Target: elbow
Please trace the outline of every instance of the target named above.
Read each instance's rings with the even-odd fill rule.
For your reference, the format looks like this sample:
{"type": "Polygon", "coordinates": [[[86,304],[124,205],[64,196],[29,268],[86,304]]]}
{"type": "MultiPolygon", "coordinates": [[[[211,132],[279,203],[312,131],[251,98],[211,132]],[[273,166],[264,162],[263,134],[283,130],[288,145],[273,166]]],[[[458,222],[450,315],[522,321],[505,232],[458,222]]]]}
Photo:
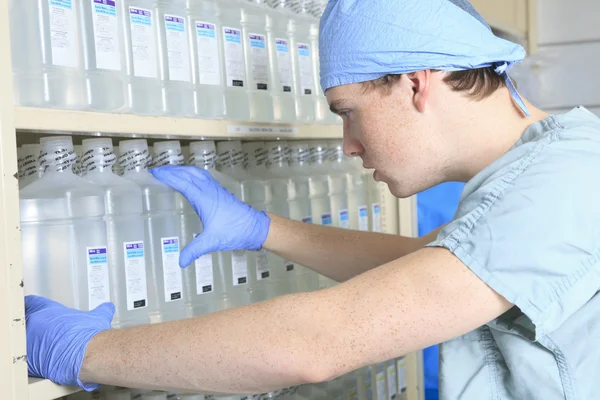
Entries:
{"type": "Polygon", "coordinates": [[[296,378],[303,384],[315,384],[329,381],[348,372],[343,366],[343,355],[338,353],[335,349],[339,348],[335,343],[335,336],[331,335],[321,335],[306,346],[306,353],[303,358],[303,362],[299,363],[300,368],[296,371],[297,375],[296,378]]]}

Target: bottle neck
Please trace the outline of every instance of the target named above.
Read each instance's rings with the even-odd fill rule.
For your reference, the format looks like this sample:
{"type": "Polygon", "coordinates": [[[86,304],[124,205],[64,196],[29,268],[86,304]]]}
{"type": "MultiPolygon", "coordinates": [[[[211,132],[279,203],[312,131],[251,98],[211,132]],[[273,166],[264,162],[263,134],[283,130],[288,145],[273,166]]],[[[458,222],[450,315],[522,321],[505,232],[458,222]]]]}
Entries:
{"type": "Polygon", "coordinates": [[[152,161],[152,166],[157,167],[169,165],[184,165],[184,157],[180,149],[167,149],[155,154],[152,161]]]}
{"type": "Polygon", "coordinates": [[[190,155],[190,164],[195,166],[209,171],[216,169],[217,157],[216,151],[212,150],[207,150],[207,151],[192,153],[190,155]]]}
{"type": "Polygon", "coordinates": [[[307,166],[309,162],[310,158],[310,151],[307,149],[294,149],[296,150],[292,150],[291,160],[290,161],[290,165],[295,166],[307,166]]]}
{"type": "Polygon", "coordinates": [[[310,154],[310,163],[317,166],[320,166],[325,164],[327,160],[327,149],[323,147],[315,147],[311,149],[310,154]]]}
{"type": "Polygon", "coordinates": [[[268,158],[266,164],[267,168],[271,169],[272,168],[284,168],[289,166],[289,148],[280,147],[276,147],[271,149],[268,153],[268,158]]]}
{"type": "Polygon", "coordinates": [[[45,173],[58,172],[63,172],[72,173],[72,169],[77,159],[76,153],[71,149],[60,147],[55,147],[51,148],[42,149],[40,157],[40,167],[45,173]]]}
{"type": "Polygon", "coordinates": [[[246,167],[254,169],[266,169],[268,158],[268,152],[266,148],[257,148],[252,151],[252,154],[247,154],[248,161],[246,167]]]}
{"type": "Polygon", "coordinates": [[[82,170],[87,174],[94,172],[112,173],[112,167],[117,163],[117,157],[111,147],[99,147],[86,150],[81,157],[80,163],[82,170]]]}
{"type": "Polygon", "coordinates": [[[38,161],[39,155],[33,154],[27,154],[22,157],[24,158],[19,159],[18,164],[19,178],[23,178],[28,177],[34,175],[38,173],[38,161]]]}
{"type": "Polygon", "coordinates": [[[339,164],[343,163],[345,160],[345,156],[343,152],[343,148],[341,147],[337,147],[333,148],[329,157],[329,160],[334,163],[339,164]]]}
{"type": "Polygon", "coordinates": [[[244,168],[245,160],[245,156],[242,150],[231,149],[233,150],[227,150],[219,153],[218,159],[221,170],[238,169],[244,168]]]}
{"type": "Polygon", "coordinates": [[[124,173],[135,172],[141,172],[147,170],[148,164],[152,161],[147,148],[144,149],[133,149],[125,151],[119,158],[119,162],[122,169],[124,173]]]}

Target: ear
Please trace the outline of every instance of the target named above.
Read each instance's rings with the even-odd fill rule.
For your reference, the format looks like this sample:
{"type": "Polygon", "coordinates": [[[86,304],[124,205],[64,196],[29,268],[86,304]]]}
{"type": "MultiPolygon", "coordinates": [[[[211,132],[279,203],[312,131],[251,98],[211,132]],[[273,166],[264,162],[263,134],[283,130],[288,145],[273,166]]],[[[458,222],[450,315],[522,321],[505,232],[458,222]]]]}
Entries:
{"type": "Polygon", "coordinates": [[[406,76],[409,80],[413,91],[413,104],[419,112],[424,112],[430,96],[431,85],[432,81],[432,70],[425,70],[412,73],[406,74],[406,76]]]}

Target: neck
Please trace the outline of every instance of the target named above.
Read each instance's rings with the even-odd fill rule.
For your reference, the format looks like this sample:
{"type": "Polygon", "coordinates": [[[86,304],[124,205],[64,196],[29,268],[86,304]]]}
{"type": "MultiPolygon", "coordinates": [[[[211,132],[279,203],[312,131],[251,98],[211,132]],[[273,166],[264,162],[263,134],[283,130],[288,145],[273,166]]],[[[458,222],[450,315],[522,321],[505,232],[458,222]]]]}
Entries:
{"type": "Polygon", "coordinates": [[[518,107],[513,103],[508,89],[500,90],[489,98],[481,101],[466,100],[468,104],[463,104],[468,112],[457,115],[453,130],[459,133],[453,136],[452,150],[450,154],[454,156],[447,160],[447,166],[445,180],[466,182],[503,155],[517,142],[529,126],[548,117],[546,113],[524,100],[530,112],[530,117],[524,116],[518,107]],[[465,125],[469,129],[464,129],[465,125]]]}

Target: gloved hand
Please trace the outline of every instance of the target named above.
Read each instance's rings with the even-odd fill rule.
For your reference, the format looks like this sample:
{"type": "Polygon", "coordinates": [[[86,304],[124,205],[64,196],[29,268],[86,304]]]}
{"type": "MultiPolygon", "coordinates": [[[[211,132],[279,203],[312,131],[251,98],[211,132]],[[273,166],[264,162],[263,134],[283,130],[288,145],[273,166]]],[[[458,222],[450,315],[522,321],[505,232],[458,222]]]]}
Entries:
{"type": "Polygon", "coordinates": [[[165,166],[152,169],[152,174],[158,179],[184,195],[200,217],[203,227],[203,232],[190,243],[180,254],[180,266],[184,267],[191,264],[195,260],[205,254],[218,251],[247,250],[257,251],[261,249],[268,235],[271,220],[265,212],[257,210],[239,200],[222,186],[205,170],[190,166],[165,166]]]}
{"type": "Polygon", "coordinates": [[[37,296],[25,296],[25,303],[27,351],[28,370],[29,376],[45,378],[62,385],[73,385],[78,386],[87,391],[93,391],[101,385],[93,384],[83,384],[79,379],[79,374],[87,345],[92,338],[100,332],[111,328],[111,323],[115,310],[113,303],[104,303],[92,311],[88,312],[71,309],[51,300],[37,296]]]}

